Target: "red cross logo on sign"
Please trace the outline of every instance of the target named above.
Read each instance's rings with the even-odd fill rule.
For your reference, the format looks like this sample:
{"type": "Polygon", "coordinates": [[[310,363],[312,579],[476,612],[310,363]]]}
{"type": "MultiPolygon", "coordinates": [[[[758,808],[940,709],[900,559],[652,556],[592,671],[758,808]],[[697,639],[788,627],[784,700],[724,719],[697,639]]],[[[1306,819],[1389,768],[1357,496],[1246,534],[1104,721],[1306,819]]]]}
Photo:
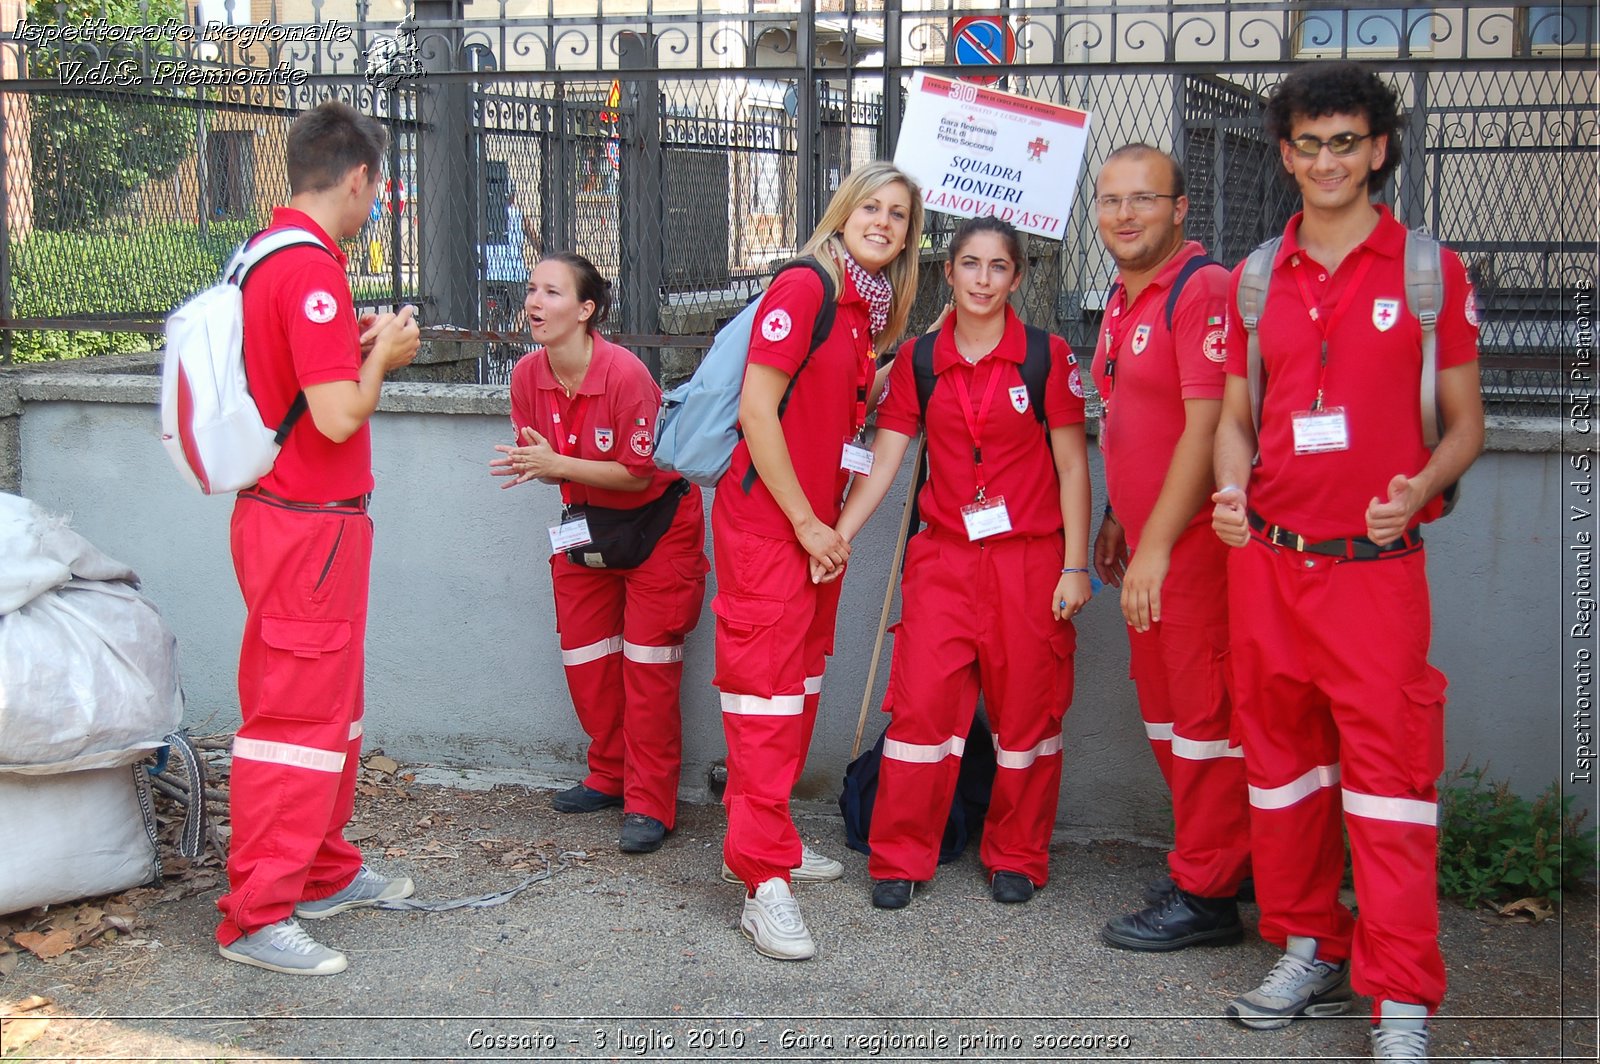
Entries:
{"type": "Polygon", "coordinates": [[[1372,319],[1374,325],[1381,332],[1385,332],[1394,325],[1398,317],[1399,301],[1394,299],[1376,299],[1373,304],[1372,319]]]}
{"type": "Polygon", "coordinates": [[[1037,137],[1027,145],[1030,161],[1040,162],[1042,159],[1043,154],[1048,151],[1050,145],[1049,141],[1041,137],[1037,137]]]}

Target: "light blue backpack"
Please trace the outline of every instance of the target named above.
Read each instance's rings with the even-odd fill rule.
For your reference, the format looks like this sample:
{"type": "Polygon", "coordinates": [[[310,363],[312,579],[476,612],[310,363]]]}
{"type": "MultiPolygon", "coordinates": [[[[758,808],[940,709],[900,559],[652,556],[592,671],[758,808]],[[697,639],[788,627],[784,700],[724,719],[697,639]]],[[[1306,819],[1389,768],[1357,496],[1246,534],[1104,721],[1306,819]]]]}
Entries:
{"type": "MultiPolygon", "coordinates": [[[[717,332],[704,359],[689,380],[664,394],[655,429],[654,461],[663,471],[674,472],[701,486],[714,488],[731,463],[732,452],[741,436],[738,426],[738,411],[750,342],[760,301],[756,299],[717,332]]],[[[831,277],[814,258],[806,257],[786,263],[778,272],[794,268],[810,268],[822,281],[824,299],[814,323],[808,353],[789,383],[777,410],[781,418],[797,377],[832,329],[836,307],[836,295],[831,277]]]]}

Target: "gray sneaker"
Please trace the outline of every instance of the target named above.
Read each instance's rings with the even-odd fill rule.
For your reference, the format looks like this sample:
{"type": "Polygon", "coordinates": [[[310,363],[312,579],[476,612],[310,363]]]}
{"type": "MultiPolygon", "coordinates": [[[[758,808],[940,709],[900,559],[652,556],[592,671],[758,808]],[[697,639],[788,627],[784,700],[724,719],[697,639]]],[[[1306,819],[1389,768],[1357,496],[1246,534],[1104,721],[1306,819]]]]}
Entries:
{"type": "Polygon", "coordinates": [[[299,902],[295,909],[295,915],[302,919],[322,919],[351,909],[375,906],[382,902],[410,897],[414,891],[414,883],[407,877],[385,878],[363,864],[350,884],[334,894],[320,900],[299,902]]]}
{"type": "Polygon", "coordinates": [[[1287,950],[1257,988],[1236,998],[1225,1007],[1225,1013],[1245,1026],[1260,1030],[1281,1029],[1297,1017],[1327,1017],[1347,1012],[1352,1004],[1348,961],[1335,964],[1315,960],[1316,940],[1291,935],[1287,941],[1287,950]]]}
{"type": "Polygon", "coordinates": [[[1371,1029],[1372,1057],[1377,1061],[1427,1062],[1429,1058],[1427,1053],[1429,1037],[1426,1007],[1422,1005],[1384,1000],[1380,1004],[1380,1022],[1371,1029]]]}
{"type": "Polygon", "coordinates": [[[285,919],[242,937],[227,945],[219,945],[219,954],[226,959],[280,973],[294,975],[328,976],[344,971],[348,963],[345,955],[317,942],[293,919],[285,919]]]}

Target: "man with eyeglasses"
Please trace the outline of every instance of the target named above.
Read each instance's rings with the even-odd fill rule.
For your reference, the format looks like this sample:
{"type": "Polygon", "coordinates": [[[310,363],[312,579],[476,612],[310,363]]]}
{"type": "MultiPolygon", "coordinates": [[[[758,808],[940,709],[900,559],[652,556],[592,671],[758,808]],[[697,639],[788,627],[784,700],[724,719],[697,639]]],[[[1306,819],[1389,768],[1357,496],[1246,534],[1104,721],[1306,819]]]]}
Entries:
{"type": "Polygon", "coordinates": [[[1107,944],[1128,950],[1157,951],[1239,943],[1243,938],[1236,897],[1250,859],[1242,750],[1229,741],[1231,708],[1225,673],[1228,632],[1225,572],[1228,549],[1211,533],[1205,504],[1214,489],[1210,459],[1225,381],[1223,362],[1230,275],[1183,233],[1188,207],[1181,167],[1171,155],[1137,142],[1112,151],[1097,179],[1095,204],[1101,240],[1120,270],[1105,312],[1092,369],[1105,410],[1100,437],[1110,501],[1094,545],[1094,565],[1104,581],[1121,589],[1121,607],[1128,626],[1131,668],[1145,730],[1173,799],[1174,845],[1168,856],[1169,874],[1145,887],[1145,908],[1112,919],[1100,933],[1107,944]]]}
{"type": "Polygon", "coordinates": [[[1372,199],[1399,161],[1401,120],[1395,91],[1356,63],[1304,67],[1280,83],[1266,105],[1266,128],[1279,143],[1281,165],[1302,193],[1303,209],[1286,226],[1256,327],[1264,382],[1258,429],[1247,377],[1248,339],[1240,314],[1229,314],[1227,381],[1216,444],[1213,526],[1229,546],[1231,648],[1238,728],[1246,752],[1255,881],[1262,936],[1286,952],[1260,986],[1229,1003],[1227,1013],[1253,1029],[1279,1029],[1298,1016],[1330,1016],[1350,1009],[1352,989],[1373,998],[1372,1050],[1376,1060],[1427,1060],[1428,1018],[1442,999],[1446,979],[1438,945],[1436,780],[1442,769],[1445,676],[1427,662],[1432,623],[1419,526],[1441,515],[1440,491],[1460,478],[1482,449],[1484,430],[1477,361],[1477,310],[1458,256],[1442,252],[1443,296],[1435,327],[1441,439],[1430,454],[1420,415],[1423,327],[1408,304],[1405,263],[1406,229],[1372,199]],[[1345,858],[1341,826],[1351,841],[1359,921],[1338,899],[1345,858]]]}

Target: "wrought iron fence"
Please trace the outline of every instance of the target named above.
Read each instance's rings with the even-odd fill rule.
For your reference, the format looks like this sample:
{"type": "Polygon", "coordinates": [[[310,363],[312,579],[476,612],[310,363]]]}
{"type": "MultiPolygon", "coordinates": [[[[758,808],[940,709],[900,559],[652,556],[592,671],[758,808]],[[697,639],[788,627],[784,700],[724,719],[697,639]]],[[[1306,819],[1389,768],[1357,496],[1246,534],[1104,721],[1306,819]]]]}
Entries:
{"type": "MultiPolygon", "coordinates": [[[[296,113],[331,94],[385,120],[393,134],[384,194],[349,255],[351,284],[363,306],[416,301],[433,336],[489,342],[483,379],[500,379],[520,344],[522,280],[539,248],[575,248],[617,281],[614,329],[665,377],[687,372],[711,333],[807,235],[832,189],[854,164],[892,152],[911,70],[957,71],[950,41],[957,17],[987,14],[1004,20],[1016,47],[990,68],[1002,87],[1093,111],[1092,140],[1064,240],[1034,242],[1034,267],[1019,301],[1027,317],[1089,347],[1113,270],[1086,207],[1091,176],[1114,147],[1134,139],[1170,148],[1184,161],[1191,203],[1189,232],[1229,263],[1281,226],[1294,205],[1260,125],[1260,100],[1286,71],[1309,57],[1364,58],[1399,89],[1409,117],[1401,166],[1387,195],[1402,219],[1438,233],[1467,259],[1486,307],[1482,344],[1486,398],[1502,412],[1540,411],[1563,395],[1558,356],[1576,343],[1573,294],[1596,281],[1595,15],[1579,5],[1288,3],[1009,3],[1002,11],[952,10],[941,0],[891,2],[744,0],[744,5],[648,0],[622,11],[600,0],[549,0],[538,17],[511,17],[507,3],[419,0],[403,22],[381,20],[368,0],[297,0],[257,24],[229,25],[243,10],[228,0],[214,25],[168,21],[161,0],[141,0],[139,30],[119,33],[51,6],[0,41],[0,361],[117,348],[129,333],[152,336],[169,309],[210,280],[229,249],[287,198],[283,138],[296,113]]],[[[925,257],[936,258],[950,220],[933,214],[925,257]]],[[[937,301],[938,270],[926,270],[926,306],[937,301]]]]}

